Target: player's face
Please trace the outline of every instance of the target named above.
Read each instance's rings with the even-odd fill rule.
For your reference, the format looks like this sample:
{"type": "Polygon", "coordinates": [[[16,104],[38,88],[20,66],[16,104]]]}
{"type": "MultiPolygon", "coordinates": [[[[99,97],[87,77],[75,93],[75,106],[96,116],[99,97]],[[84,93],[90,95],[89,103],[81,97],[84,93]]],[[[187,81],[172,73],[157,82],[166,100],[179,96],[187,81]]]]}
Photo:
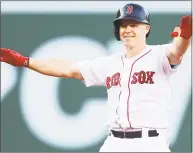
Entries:
{"type": "Polygon", "coordinates": [[[124,45],[129,46],[133,46],[133,47],[137,45],[140,45],[140,43],[144,43],[145,40],[146,42],[146,35],[148,32],[150,28],[150,26],[146,24],[140,23],[133,20],[122,20],[120,23],[120,38],[124,44],[124,45]]]}

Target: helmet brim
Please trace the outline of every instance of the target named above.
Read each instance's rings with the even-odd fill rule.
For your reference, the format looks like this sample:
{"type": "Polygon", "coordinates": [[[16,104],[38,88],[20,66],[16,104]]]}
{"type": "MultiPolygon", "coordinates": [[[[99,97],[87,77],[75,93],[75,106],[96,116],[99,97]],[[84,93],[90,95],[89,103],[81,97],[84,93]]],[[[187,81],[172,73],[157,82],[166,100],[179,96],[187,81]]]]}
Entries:
{"type": "Polygon", "coordinates": [[[121,17],[114,20],[113,23],[116,24],[120,23],[120,21],[124,20],[128,20],[135,21],[141,23],[149,24],[150,23],[145,20],[137,19],[136,17],[128,16],[126,17],[121,17]]]}

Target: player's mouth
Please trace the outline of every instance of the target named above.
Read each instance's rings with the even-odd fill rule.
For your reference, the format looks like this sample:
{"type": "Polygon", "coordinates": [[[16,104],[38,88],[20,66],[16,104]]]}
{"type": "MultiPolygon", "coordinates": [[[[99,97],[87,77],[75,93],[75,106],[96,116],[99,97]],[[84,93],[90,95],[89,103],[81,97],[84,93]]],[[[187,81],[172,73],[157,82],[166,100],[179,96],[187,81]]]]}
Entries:
{"type": "Polygon", "coordinates": [[[125,36],[122,38],[126,39],[130,39],[136,37],[134,36],[125,36]]]}
{"type": "Polygon", "coordinates": [[[132,38],[136,36],[133,35],[124,35],[123,38],[132,38]]]}

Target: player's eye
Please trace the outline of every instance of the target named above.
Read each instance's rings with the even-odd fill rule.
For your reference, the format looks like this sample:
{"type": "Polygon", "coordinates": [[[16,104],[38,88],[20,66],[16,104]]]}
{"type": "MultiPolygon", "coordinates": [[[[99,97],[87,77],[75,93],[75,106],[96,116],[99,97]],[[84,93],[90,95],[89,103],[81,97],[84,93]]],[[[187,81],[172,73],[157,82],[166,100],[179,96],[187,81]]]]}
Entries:
{"type": "Polygon", "coordinates": [[[129,25],[127,24],[121,24],[120,27],[127,27],[129,25]]]}
{"type": "Polygon", "coordinates": [[[131,27],[137,27],[139,25],[135,24],[130,24],[131,27]]]}

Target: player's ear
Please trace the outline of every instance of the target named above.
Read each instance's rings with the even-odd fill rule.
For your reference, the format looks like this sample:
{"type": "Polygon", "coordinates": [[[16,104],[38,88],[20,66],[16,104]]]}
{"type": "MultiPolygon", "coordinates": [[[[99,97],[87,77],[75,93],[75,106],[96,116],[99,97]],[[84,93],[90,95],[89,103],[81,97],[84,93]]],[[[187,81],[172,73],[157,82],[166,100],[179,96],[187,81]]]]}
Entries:
{"type": "Polygon", "coordinates": [[[150,25],[146,25],[146,35],[150,30],[150,25]]]}

